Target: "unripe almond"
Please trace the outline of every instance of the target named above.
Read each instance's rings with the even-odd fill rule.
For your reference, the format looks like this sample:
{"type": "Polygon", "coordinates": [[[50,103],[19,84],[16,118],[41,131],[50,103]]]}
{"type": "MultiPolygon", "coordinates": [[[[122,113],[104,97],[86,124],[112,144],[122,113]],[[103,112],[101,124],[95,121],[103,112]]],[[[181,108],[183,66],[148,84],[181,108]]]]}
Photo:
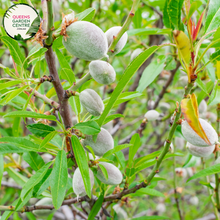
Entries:
{"type": "Polygon", "coordinates": [[[199,204],[199,200],[197,196],[193,196],[191,197],[190,197],[189,201],[191,205],[193,205],[197,206],[199,204]]]}
{"type": "Polygon", "coordinates": [[[102,100],[101,98],[94,90],[90,89],[85,89],[79,94],[79,98],[82,105],[88,112],[95,116],[100,116],[102,113],[104,109],[104,105],[102,100]]]}
{"type": "Polygon", "coordinates": [[[202,114],[207,112],[207,104],[205,100],[202,100],[199,105],[199,113],[202,114]]]}
{"type": "Polygon", "coordinates": [[[186,147],[187,149],[190,153],[191,154],[197,157],[206,157],[210,156],[213,152],[215,148],[215,145],[205,147],[201,147],[193,145],[188,142],[187,141],[186,147]]]}
{"type": "Polygon", "coordinates": [[[147,111],[147,113],[143,116],[149,121],[153,121],[158,119],[160,114],[155,110],[151,110],[147,111]]]}
{"type": "Polygon", "coordinates": [[[106,169],[108,174],[108,178],[106,181],[105,177],[100,168],[98,168],[96,177],[102,182],[109,185],[117,185],[121,183],[123,178],[123,177],[120,171],[117,167],[110,163],[104,162],[100,162],[100,164],[104,166],[106,169]]]}
{"type": "Polygon", "coordinates": [[[108,85],[115,81],[116,75],[114,68],[107,62],[99,60],[94,60],[96,61],[92,61],[89,65],[89,71],[94,80],[98,82],[99,83],[108,85]]]}
{"type": "Polygon", "coordinates": [[[134,50],[131,55],[131,61],[133,61],[142,51],[143,53],[143,50],[139,48],[138,48],[134,50]]]}
{"type": "MultiPolygon", "coordinates": [[[[74,173],[73,178],[73,189],[74,193],[78,196],[85,196],[86,194],[86,192],[82,176],[80,171],[79,168],[77,168],[74,173]]],[[[94,182],[94,177],[93,173],[90,168],[89,170],[90,180],[91,185],[91,189],[93,188],[94,182]]]]}
{"type": "MultiPolygon", "coordinates": [[[[116,37],[119,32],[120,31],[122,27],[120,26],[116,26],[114,27],[113,27],[109,29],[105,32],[106,37],[107,37],[108,45],[109,47],[112,43],[115,36],[116,37]]],[[[114,55],[120,52],[124,47],[127,41],[128,37],[128,36],[127,32],[125,32],[120,39],[116,45],[114,49],[114,52],[111,54],[115,54],[114,55]]]]}
{"type": "Polygon", "coordinates": [[[103,156],[106,152],[114,148],[114,141],[111,135],[106,129],[102,128],[97,137],[97,139],[95,143],[93,140],[93,139],[92,135],[87,135],[85,139],[82,142],[83,146],[86,148],[87,145],[91,147],[93,150],[95,154],[95,155],[99,156],[103,156]]]}
{"type": "Polygon", "coordinates": [[[104,33],[99,27],[92,23],[85,21],[76,21],[67,27],[66,30],[67,37],[63,39],[63,44],[66,49],[73,55],[81,59],[88,60],[88,61],[100,59],[104,57],[107,57],[108,43],[106,37],[104,33]]]}
{"type": "MultiPolygon", "coordinates": [[[[210,146],[195,132],[187,122],[188,121],[183,121],[181,125],[182,131],[182,133],[186,140],[193,145],[203,147],[205,147],[210,146]]],[[[218,136],[216,132],[212,126],[206,121],[205,120],[200,118],[199,120],[202,127],[205,133],[211,144],[212,145],[213,145],[218,142],[218,136]]]]}
{"type": "MultiPolygon", "coordinates": [[[[35,210],[34,209],[33,214],[39,217],[45,217],[49,215],[54,212],[54,210],[44,209],[40,210],[35,210]]],[[[52,199],[50,198],[44,198],[42,199],[35,204],[35,206],[46,205],[53,205],[52,199]]]]}

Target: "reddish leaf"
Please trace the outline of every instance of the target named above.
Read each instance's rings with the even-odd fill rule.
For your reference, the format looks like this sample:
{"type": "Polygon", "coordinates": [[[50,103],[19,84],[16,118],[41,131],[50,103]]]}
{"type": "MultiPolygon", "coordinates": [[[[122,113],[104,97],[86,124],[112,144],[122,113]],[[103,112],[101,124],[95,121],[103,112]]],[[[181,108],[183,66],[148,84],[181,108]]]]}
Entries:
{"type": "Polygon", "coordinates": [[[193,40],[196,40],[197,37],[200,29],[201,27],[202,22],[204,14],[205,11],[204,10],[200,17],[194,32],[193,35],[193,40]]]}
{"type": "Polygon", "coordinates": [[[182,100],[181,103],[181,110],[184,117],[190,126],[197,134],[199,136],[209,145],[211,145],[211,144],[201,125],[199,121],[199,116],[197,100],[195,94],[191,94],[193,95],[188,95],[188,97],[182,100]]]}

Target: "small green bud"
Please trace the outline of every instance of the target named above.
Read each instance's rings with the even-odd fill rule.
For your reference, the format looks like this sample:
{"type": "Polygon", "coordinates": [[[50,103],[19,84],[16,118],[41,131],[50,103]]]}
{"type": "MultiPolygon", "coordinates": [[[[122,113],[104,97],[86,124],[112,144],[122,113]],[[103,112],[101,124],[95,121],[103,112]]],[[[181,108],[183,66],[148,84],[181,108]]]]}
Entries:
{"type": "Polygon", "coordinates": [[[100,116],[102,113],[104,109],[104,105],[102,100],[101,98],[94,90],[90,89],[85,89],[79,94],[79,98],[82,105],[88,112],[95,116],[100,116]]]}
{"type": "MultiPolygon", "coordinates": [[[[122,27],[120,26],[116,26],[114,27],[113,27],[109,29],[105,32],[106,37],[107,37],[108,45],[109,47],[112,43],[115,36],[116,37],[119,32],[120,31],[122,27]]],[[[123,49],[126,44],[128,37],[128,36],[127,32],[125,32],[120,39],[116,45],[114,49],[113,55],[114,53],[114,55],[118,53],[123,49]]]]}
{"type": "MultiPolygon", "coordinates": [[[[40,210],[35,210],[34,209],[33,214],[39,217],[45,217],[49,215],[54,212],[54,210],[44,209],[40,210]]],[[[52,199],[50,198],[44,198],[40,200],[35,204],[35,206],[46,205],[53,205],[52,199]]]]}
{"type": "Polygon", "coordinates": [[[120,171],[117,167],[110,163],[104,162],[100,162],[100,164],[104,166],[106,169],[108,174],[108,178],[106,181],[105,177],[100,168],[98,168],[96,177],[102,182],[109,185],[117,185],[121,183],[123,179],[123,177],[120,171]]]}
{"type": "Polygon", "coordinates": [[[104,57],[108,57],[107,53],[108,47],[108,45],[106,37],[104,33],[99,27],[92,23],[85,21],[76,21],[67,27],[66,30],[67,37],[63,39],[63,44],[66,49],[73,55],[81,59],[88,60],[88,61],[100,59],[104,57]]]}
{"type": "MultiPolygon", "coordinates": [[[[74,173],[73,178],[73,189],[74,193],[78,196],[85,196],[86,194],[86,192],[82,176],[80,171],[79,168],[77,168],[74,173]]],[[[90,168],[89,170],[90,180],[91,185],[91,189],[93,188],[94,182],[94,177],[93,173],[90,168]]]]}
{"type": "Polygon", "coordinates": [[[107,62],[99,60],[94,60],[96,61],[92,61],[89,65],[89,71],[94,80],[98,82],[99,83],[108,85],[115,81],[116,75],[114,68],[107,62]]]}
{"type": "Polygon", "coordinates": [[[111,135],[106,129],[102,128],[97,137],[97,139],[95,143],[93,140],[93,139],[92,135],[86,135],[86,137],[82,142],[84,148],[85,146],[85,150],[87,145],[91,147],[93,150],[95,154],[95,155],[99,156],[103,156],[106,152],[114,148],[114,141],[111,135]]]}

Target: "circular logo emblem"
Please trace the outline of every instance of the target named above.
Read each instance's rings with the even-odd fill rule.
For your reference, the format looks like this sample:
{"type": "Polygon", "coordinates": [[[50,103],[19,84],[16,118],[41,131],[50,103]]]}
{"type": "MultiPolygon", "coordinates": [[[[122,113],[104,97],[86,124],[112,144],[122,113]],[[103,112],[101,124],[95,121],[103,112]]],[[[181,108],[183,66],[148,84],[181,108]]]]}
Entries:
{"type": "Polygon", "coordinates": [[[27,4],[16,4],[8,8],[8,9],[5,13],[3,19],[3,26],[7,34],[12,38],[16,40],[26,40],[32,38],[37,32],[39,28],[40,24],[40,18],[37,11],[34,8],[27,4]]]}

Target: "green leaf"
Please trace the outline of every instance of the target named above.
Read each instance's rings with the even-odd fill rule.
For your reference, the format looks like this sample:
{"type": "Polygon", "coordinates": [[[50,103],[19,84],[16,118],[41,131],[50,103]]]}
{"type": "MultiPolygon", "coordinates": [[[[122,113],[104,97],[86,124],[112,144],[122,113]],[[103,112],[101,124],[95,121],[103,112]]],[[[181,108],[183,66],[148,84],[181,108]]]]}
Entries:
{"type": "Polygon", "coordinates": [[[2,156],[2,154],[11,153],[22,153],[28,151],[22,148],[19,148],[13,144],[7,143],[1,143],[0,146],[0,156],[2,156]]]}
{"type": "Polygon", "coordinates": [[[70,84],[71,86],[76,80],[75,81],[75,76],[73,72],[73,71],[70,66],[63,54],[57,49],[55,49],[55,51],[59,61],[61,69],[60,73],[62,78],[67,80],[70,84]]]}
{"type": "Polygon", "coordinates": [[[26,152],[24,153],[23,154],[23,159],[29,164],[32,169],[36,171],[40,169],[44,164],[45,166],[45,163],[41,156],[38,153],[34,152],[26,152]]]}
{"type": "Polygon", "coordinates": [[[188,19],[187,17],[188,21],[192,16],[195,11],[202,5],[202,2],[198,0],[195,1],[194,0],[190,6],[189,12],[188,15],[188,19]]]}
{"type": "Polygon", "coordinates": [[[31,189],[40,182],[46,173],[48,169],[52,164],[52,162],[50,162],[46,164],[40,169],[32,176],[31,177],[26,183],[23,187],[23,188],[20,195],[21,199],[23,200],[23,199],[29,190],[31,189]]]}
{"type": "Polygon", "coordinates": [[[52,115],[47,115],[34,112],[28,111],[12,111],[14,112],[10,112],[3,116],[6,117],[23,117],[38,118],[50,120],[56,121],[56,117],[52,115]]]}
{"type": "Polygon", "coordinates": [[[47,145],[49,141],[51,141],[58,132],[56,131],[54,131],[50,133],[44,138],[39,147],[39,149],[43,149],[41,148],[45,147],[46,143],[47,145]]]}
{"type": "Polygon", "coordinates": [[[152,62],[147,66],[142,74],[140,81],[139,79],[139,84],[137,89],[136,90],[136,91],[141,92],[143,92],[145,88],[153,82],[156,77],[160,74],[164,67],[164,65],[166,58],[165,56],[161,56],[159,60],[158,56],[157,59],[153,62],[152,62]]]}
{"type": "Polygon", "coordinates": [[[86,149],[92,154],[94,161],[96,157],[93,149],[88,145],[84,148],[86,149]]]}
{"type": "Polygon", "coordinates": [[[0,91],[7,88],[8,90],[9,88],[9,87],[19,84],[23,81],[21,80],[11,80],[13,81],[5,82],[1,83],[0,86],[0,91]]]}
{"type": "Polygon", "coordinates": [[[5,171],[7,171],[8,175],[19,185],[23,187],[26,183],[28,180],[28,178],[19,173],[14,169],[10,167],[6,168],[5,167],[5,171]]]}
{"type": "Polygon", "coordinates": [[[99,211],[102,206],[102,205],[104,198],[104,192],[102,192],[99,197],[98,200],[97,200],[92,208],[91,212],[89,213],[88,220],[94,220],[99,211]]]}
{"type": "Polygon", "coordinates": [[[67,183],[68,176],[67,163],[67,159],[66,154],[64,150],[62,150],[58,152],[54,165],[53,170],[50,177],[50,181],[52,198],[55,209],[59,209],[62,204],[63,200],[64,200],[67,183]]]}
{"type": "Polygon", "coordinates": [[[87,195],[91,198],[91,185],[90,180],[89,169],[86,157],[85,152],[78,138],[74,135],[71,137],[72,145],[76,161],[83,179],[84,184],[87,195]]]}
{"type": "Polygon", "coordinates": [[[19,210],[20,209],[27,204],[30,199],[31,198],[33,193],[33,189],[30,189],[27,193],[23,199],[23,200],[20,198],[15,208],[15,210],[19,210]]]}
{"type": "Polygon", "coordinates": [[[83,133],[89,135],[91,135],[98,134],[101,130],[98,124],[96,123],[98,122],[92,121],[89,121],[85,122],[81,122],[74,125],[74,128],[79,130],[83,133]]]}
{"type": "Polygon", "coordinates": [[[82,114],[83,108],[81,104],[78,96],[73,96],[69,98],[69,102],[71,107],[76,115],[77,117],[81,112],[82,114]]]}
{"type": "Polygon", "coordinates": [[[220,103],[220,87],[218,81],[215,85],[213,90],[210,96],[208,103],[209,106],[212,106],[217,104],[220,103]]]}
{"type": "Polygon", "coordinates": [[[205,33],[210,32],[210,31],[218,28],[219,26],[220,9],[220,1],[218,0],[210,0],[209,5],[209,7],[206,19],[205,26],[205,33]]]}
{"type": "Polygon", "coordinates": [[[40,123],[36,123],[38,124],[31,124],[27,126],[27,128],[29,131],[37,136],[41,137],[45,137],[50,133],[56,130],[52,127],[51,126],[40,123]]]}
{"type": "Polygon", "coordinates": [[[132,218],[132,220],[154,220],[163,219],[161,220],[167,219],[171,219],[169,217],[163,216],[142,216],[144,217],[132,218]]]}
{"type": "Polygon", "coordinates": [[[147,35],[159,35],[170,34],[172,30],[171,29],[167,29],[153,28],[140,28],[138,29],[131,29],[127,31],[128,36],[147,35]]]}
{"type": "Polygon", "coordinates": [[[3,155],[0,155],[0,186],[1,188],[1,183],[3,175],[4,169],[4,160],[3,155]]]}
{"type": "Polygon", "coordinates": [[[187,180],[187,182],[191,181],[191,180],[206,176],[215,174],[220,172],[220,164],[215,164],[215,165],[208,167],[203,170],[202,170],[195,174],[187,180]]]}
{"type": "Polygon", "coordinates": [[[135,155],[137,151],[141,145],[141,142],[139,134],[138,135],[137,133],[133,135],[131,139],[130,144],[132,144],[132,145],[129,149],[129,158],[128,162],[129,168],[131,168],[133,164],[134,160],[133,160],[135,155]]]}
{"type": "Polygon", "coordinates": [[[10,136],[6,137],[0,138],[0,142],[5,142],[10,143],[24,150],[29,151],[38,151],[39,146],[33,142],[25,138],[19,137],[8,137],[10,136]]]}
{"type": "Polygon", "coordinates": [[[118,97],[124,89],[132,77],[139,68],[154,52],[160,48],[161,47],[155,46],[153,46],[151,47],[140,54],[135,58],[127,68],[124,73],[119,82],[114,90],[108,103],[98,121],[99,126],[101,127],[103,124],[108,114],[113,106],[117,100],[118,97]]]}
{"type": "Polygon", "coordinates": [[[76,15],[76,18],[78,18],[78,20],[89,21],[91,21],[93,18],[95,14],[95,10],[96,12],[95,8],[89,8],[80,13],[76,15]]]}
{"type": "Polygon", "coordinates": [[[135,196],[148,195],[152,196],[165,197],[164,194],[163,194],[160,192],[154,189],[147,187],[145,188],[143,188],[138,190],[133,194],[131,194],[131,196],[135,196]]]}
{"type": "MultiPolygon", "coordinates": [[[[0,38],[3,42],[9,49],[10,53],[14,60],[16,64],[20,66],[21,68],[23,65],[23,63],[25,59],[25,57],[23,53],[21,51],[17,41],[7,36],[4,36],[0,38]]],[[[28,67],[27,66],[25,63],[24,68],[28,67]]]]}
{"type": "Polygon", "coordinates": [[[103,124],[106,124],[111,121],[117,118],[120,118],[125,116],[121,114],[114,114],[112,115],[107,116],[103,124]]]}
{"type": "Polygon", "coordinates": [[[50,186],[50,177],[52,170],[53,169],[48,169],[48,170],[42,179],[38,184],[34,186],[33,196],[36,197],[37,197],[50,186]]]}
{"type": "Polygon", "coordinates": [[[211,62],[215,60],[220,61],[220,50],[217,51],[212,54],[211,53],[210,60],[211,62]]]}
{"type": "Polygon", "coordinates": [[[14,98],[20,94],[28,87],[30,86],[28,85],[26,85],[22,87],[14,90],[9,93],[0,101],[0,105],[5,105],[14,98]]]}
{"type": "Polygon", "coordinates": [[[108,180],[108,173],[106,169],[102,164],[98,164],[98,165],[100,168],[106,180],[108,180]]]}
{"type": "Polygon", "coordinates": [[[107,157],[117,152],[122,150],[123,149],[128,148],[126,147],[131,147],[134,145],[130,144],[121,144],[123,145],[119,145],[110,150],[105,153],[102,157],[107,157]]]}
{"type": "Polygon", "coordinates": [[[166,0],[163,13],[163,20],[164,24],[167,28],[178,29],[176,30],[181,30],[181,13],[182,5],[184,1],[185,0],[166,0]]]}
{"type": "Polygon", "coordinates": [[[196,157],[190,154],[188,154],[187,158],[183,166],[184,168],[193,167],[195,166],[199,159],[200,161],[200,158],[198,157],[196,157]]]}

